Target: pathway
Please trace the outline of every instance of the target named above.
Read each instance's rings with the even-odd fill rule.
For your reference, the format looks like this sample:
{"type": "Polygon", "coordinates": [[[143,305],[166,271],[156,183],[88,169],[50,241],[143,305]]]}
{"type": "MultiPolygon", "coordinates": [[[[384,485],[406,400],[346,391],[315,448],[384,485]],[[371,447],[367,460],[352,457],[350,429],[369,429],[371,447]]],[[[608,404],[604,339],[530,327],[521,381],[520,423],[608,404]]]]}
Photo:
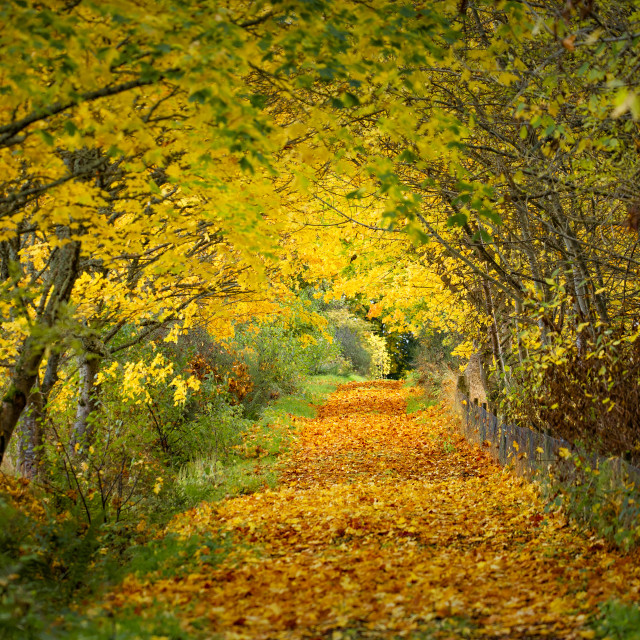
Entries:
{"type": "Polygon", "coordinates": [[[600,540],[581,534],[559,514],[546,514],[534,487],[496,466],[481,449],[475,448],[454,433],[450,417],[441,405],[407,416],[405,412],[406,391],[396,381],[346,384],[333,394],[314,420],[303,420],[278,489],[200,507],[179,517],[171,527],[185,535],[208,528],[234,540],[234,551],[219,564],[173,579],[142,580],[130,576],[112,598],[111,607],[136,599],[147,604],[156,601],[184,612],[185,625],[206,637],[240,640],[313,638],[339,640],[349,638],[594,638],[586,623],[599,602],[614,597],[640,599],[640,562],[608,550],[600,540]]]}

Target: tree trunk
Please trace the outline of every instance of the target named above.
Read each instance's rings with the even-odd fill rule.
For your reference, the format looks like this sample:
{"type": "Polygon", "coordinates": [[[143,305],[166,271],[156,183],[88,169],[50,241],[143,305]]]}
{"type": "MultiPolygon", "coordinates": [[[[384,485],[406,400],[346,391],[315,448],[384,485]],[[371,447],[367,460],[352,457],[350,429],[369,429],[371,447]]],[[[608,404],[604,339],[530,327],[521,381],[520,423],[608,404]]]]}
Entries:
{"type": "Polygon", "coordinates": [[[101,359],[100,355],[93,352],[85,352],[80,357],[79,373],[80,379],[79,395],[76,412],[76,419],[73,429],[70,445],[73,454],[79,444],[79,452],[83,451],[93,443],[95,434],[90,417],[96,411],[99,402],[98,395],[98,389],[95,383],[95,377],[98,372],[101,359]]]}
{"type": "Polygon", "coordinates": [[[485,296],[486,312],[489,319],[489,330],[493,354],[496,365],[502,375],[505,385],[507,385],[505,364],[502,352],[497,325],[493,300],[489,283],[483,279],[483,288],[485,296]]]}
{"type": "Polygon", "coordinates": [[[27,406],[22,416],[21,423],[21,436],[19,450],[19,467],[22,475],[30,479],[35,478],[42,471],[42,447],[44,443],[44,426],[46,415],[46,407],[51,390],[58,379],[58,368],[61,356],[59,352],[55,352],[50,355],[42,384],[35,387],[29,396],[27,406]]]}
{"type": "Polygon", "coordinates": [[[43,402],[41,390],[36,386],[30,394],[27,405],[22,415],[19,428],[20,438],[18,464],[21,476],[31,479],[37,477],[41,463],[41,450],[44,440],[42,419],[43,415],[43,402]]]}

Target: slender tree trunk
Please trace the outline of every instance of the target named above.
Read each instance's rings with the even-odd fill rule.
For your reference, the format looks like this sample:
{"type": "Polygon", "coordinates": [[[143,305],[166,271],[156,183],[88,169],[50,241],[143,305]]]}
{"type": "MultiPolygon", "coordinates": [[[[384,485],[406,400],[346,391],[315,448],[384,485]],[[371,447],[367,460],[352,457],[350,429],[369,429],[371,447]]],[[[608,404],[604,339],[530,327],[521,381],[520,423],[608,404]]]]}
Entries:
{"type": "Polygon", "coordinates": [[[493,353],[496,364],[506,384],[506,369],[501,347],[497,325],[494,305],[489,283],[483,279],[483,288],[485,296],[486,312],[489,319],[489,330],[493,353]]]}
{"type": "Polygon", "coordinates": [[[22,416],[20,429],[21,435],[19,450],[19,467],[23,476],[32,479],[39,475],[42,469],[42,448],[44,444],[44,429],[46,414],[46,408],[51,390],[58,379],[58,370],[61,354],[57,351],[51,354],[48,360],[44,377],[41,385],[36,385],[29,396],[27,406],[22,416]]]}
{"type": "Polygon", "coordinates": [[[97,386],[94,381],[100,367],[101,356],[93,352],[85,352],[80,356],[79,371],[80,381],[79,396],[76,411],[76,418],[73,429],[70,445],[73,453],[77,445],[80,445],[80,452],[93,443],[95,434],[91,420],[92,415],[98,407],[99,402],[97,386]]]}
{"type": "Polygon", "coordinates": [[[18,466],[22,476],[31,479],[36,478],[40,466],[41,452],[43,441],[42,424],[41,420],[42,416],[42,395],[37,385],[32,391],[29,397],[27,405],[22,415],[18,429],[20,434],[18,458],[18,466]]]}
{"type": "Polygon", "coordinates": [[[522,304],[517,300],[515,304],[516,310],[516,335],[518,355],[519,361],[521,366],[524,366],[525,361],[528,359],[528,354],[527,350],[522,343],[520,335],[520,325],[519,320],[523,314],[523,309],[522,304]]]}

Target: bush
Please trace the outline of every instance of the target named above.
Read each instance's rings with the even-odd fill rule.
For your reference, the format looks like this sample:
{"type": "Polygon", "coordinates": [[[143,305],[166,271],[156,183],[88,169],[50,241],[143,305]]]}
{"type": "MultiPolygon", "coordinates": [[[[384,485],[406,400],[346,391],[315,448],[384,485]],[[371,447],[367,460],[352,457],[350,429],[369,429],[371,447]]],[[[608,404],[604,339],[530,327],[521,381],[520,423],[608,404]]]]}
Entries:
{"type": "Polygon", "coordinates": [[[536,418],[558,436],[572,442],[581,441],[604,455],[623,456],[640,463],[640,340],[626,341],[624,333],[615,333],[609,329],[595,329],[595,336],[589,335],[586,329],[569,344],[558,345],[537,362],[527,378],[538,398],[536,418]]]}
{"type": "Polygon", "coordinates": [[[270,324],[247,324],[240,328],[231,344],[246,367],[253,386],[251,390],[242,401],[246,418],[255,419],[260,413],[261,409],[280,396],[292,393],[299,388],[305,376],[315,374],[322,370],[324,363],[336,358],[338,354],[338,347],[332,344],[328,336],[302,319],[294,317],[291,322],[281,321],[270,324]]]}
{"type": "Polygon", "coordinates": [[[327,313],[334,338],[339,346],[342,356],[350,363],[352,371],[363,376],[370,376],[378,378],[387,376],[391,369],[392,363],[385,339],[372,331],[372,324],[350,313],[346,308],[333,309],[327,313]]]}
{"type": "Polygon", "coordinates": [[[353,371],[361,375],[367,375],[370,369],[372,360],[371,354],[366,347],[366,342],[363,341],[362,333],[347,324],[339,324],[334,329],[333,335],[340,346],[341,353],[349,362],[353,371]]]}
{"type": "MultiPolygon", "coordinates": [[[[88,525],[70,513],[57,517],[50,517],[40,506],[37,510],[25,505],[19,506],[7,490],[15,494],[15,485],[5,478],[0,495],[0,521],[4,524],[0,528],[0,626],[3,631],[2,638],[15,638],[20,640],[41,637],[41,633],[47,631],[47,615],[64,605],[79,591],[90,591],[97,585],[94,581],[96,554],[101,545],[100,528],[88,525]]],[[[30,490],[25,483],[25,492],[30,490]]]]}
{"type": "Polygon", "coordinates": [[[417,383],[424,391],[425,397],[432,400],[438,399],[440,395],[443,381],[448,372],[459,365],[459,359],[452,354],[453,348],[453,337],[438,331],[425,332],[419,336],[413,359],[413,366],[417,374],[417,383]]]}
{"type": "Polygon", "coordinates": [[[562,506],[570,517],[594,530],[601,536],[624,551],[637,547],[640,540],[640,492],[629,475],[624,461],[619,458],[613,458],[598,462],[593,455],[582,453],[574,453],[554,464],[549,473],[542,476],[544,491],[548,500],[562,506]]]}
{"type": "Polygon", "coordinates": [[[600,605],[600,616],[595,626],[599,638],[608,638],[611,640],[640,640],[640,609],[636,603],[625,603],[615,600],[611,600],[600,605]]]}
{"type": "MultiPolygon", "coordinates": [[[[230,543],[210,534],[194,535],[185,540],[174,535],[167,535],[155,540],[155,530],[145,530],[144,520],[135,527],[119,524],[104,524],[88,526],[72,512],[61,517],[48,514],[33,497],[32,488],[27,483],[21,484],[6,478],[0,478],[0,559],[0,637],[4,640],[29,640],[81,638],[113,638],[117,622],[110,617],[100,616],[95,619],[83,617],[84,607],[75,611],[68,611],[70,602],[94,596],[102,589],[118,582],[127,574],[145,575],[151,573],[167,578],[183,571],[192,571],[203,562],[213,565],[222,559],[230,543]]],[[[133,611],[118,614],[118,638],[154,638],[160,633],[171,633],[172,638],[185,638],[177,621],[164,614],[153,620],[144,621],[133,611]]]]}

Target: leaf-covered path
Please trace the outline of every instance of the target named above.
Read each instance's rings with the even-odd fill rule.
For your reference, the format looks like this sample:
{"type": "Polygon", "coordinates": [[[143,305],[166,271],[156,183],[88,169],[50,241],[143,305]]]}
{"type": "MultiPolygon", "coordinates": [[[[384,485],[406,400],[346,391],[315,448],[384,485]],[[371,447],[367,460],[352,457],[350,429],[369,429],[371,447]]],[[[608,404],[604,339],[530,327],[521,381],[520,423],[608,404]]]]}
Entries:
{"type": "Polygon", "coordinates": [[[186,626],[207,637],[230,639],[311,638],[445,638],[470,637],[529,638],[594,638],[587,624],[600,602],[614,597],[638,601],[640,593],[640,563],[637,556],[622,556],[606,548],[599,540],[580,533],[559,514],[546,514],[533,486],[498,468],[486,455],[455,435],[444,407],[436,406],[409,416],[405,413],[406,390],[394,382],[344,384],[329,400],[315,420],[304,420],[282,476],[281,488],[199,507],[175,520],[171,528],[185,535],[206,529],[234,539],[234,551],[214,567],[204,562],[197,572],[170,579],[141,579],[130,576],[109,601],[112,608],[132,602],[143,603],[142,615],[153,615],[152,602],[179,610],[186,626]]]}

